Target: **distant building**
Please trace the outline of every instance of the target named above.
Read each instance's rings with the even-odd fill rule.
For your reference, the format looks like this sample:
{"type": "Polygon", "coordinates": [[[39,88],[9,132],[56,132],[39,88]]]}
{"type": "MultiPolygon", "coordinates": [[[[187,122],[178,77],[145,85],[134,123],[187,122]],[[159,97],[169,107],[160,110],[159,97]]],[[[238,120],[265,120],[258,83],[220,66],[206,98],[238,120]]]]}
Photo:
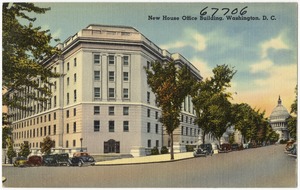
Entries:
{"type": "MultiPolygon", "coordinates": [[[[61,78],[51,79],[54,84],[51,88],[53,94],[49,102],[42,105],[34,101],[27,101],[23,103],[27,105],[34,111],[30,112],[9,108],[13,130],[14,149],[19,149],[23,141],[28,141],[33,153],[39,153],[41,143],[46,136],[50,136],[55,142],[55,150],[72,153],[82,148],[93,154],[114,153],[121,153],[144,154],[145,149],[155,147],[169,146],[169,140],[165,130],[159,120],[162,111],[156,106],[155,97],[148,85],[145,67],[150,67],[150,63],[157,60],[163,62],[173,61],[179,66],[187,65],[192,73],[198,80],[202,80],[199,70],[181,55],[177,53],[172,54],[160,48],[133,27],[121,26],[91,25],[70,37],[64,43],[57,45],[62,51],[61,56],[46,60],[42,65],[52,68],[52,72],[62,73],[61,78]]],[[[201,131],[198,126],[194,124],[195,113],[191,99],[188,95],[182,105],[181,120],[181,126],[174,131],[175,151],[185,151],[181,148],[188,144],[192,144],[196,142],[201,131]]],[[[34,78],[38,83],[42,86],[39,78],[34,78]]],[[[12,94],[21,92],[9,92],[12,94]]]]}
{"type": "Polygon", "coordinates": [[[287,118],[291,117],[290,116],[289,112],[287,110],[282,104],[282,102],[280,97],[279,95],[278,103],[276,107],[273,110],[270,116],[269,121],[274,131],[279,134],[279,138],[281,141],[281,139],[285,140],[289,139],[289,132],[287,126],[287,118]]]}

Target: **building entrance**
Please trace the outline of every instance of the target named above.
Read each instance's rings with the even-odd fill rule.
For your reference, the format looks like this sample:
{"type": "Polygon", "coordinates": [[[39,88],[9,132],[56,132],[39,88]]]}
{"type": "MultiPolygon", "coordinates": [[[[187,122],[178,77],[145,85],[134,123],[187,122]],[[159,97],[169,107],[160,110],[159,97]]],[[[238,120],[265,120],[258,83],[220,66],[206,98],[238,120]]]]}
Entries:
{"type": "Polygon", "coordinates": [[[104,142],[104,153],[120,153],[120,142],[118,141],[113,140],[115,139],[111,139],[109,140],[104,142]]]}

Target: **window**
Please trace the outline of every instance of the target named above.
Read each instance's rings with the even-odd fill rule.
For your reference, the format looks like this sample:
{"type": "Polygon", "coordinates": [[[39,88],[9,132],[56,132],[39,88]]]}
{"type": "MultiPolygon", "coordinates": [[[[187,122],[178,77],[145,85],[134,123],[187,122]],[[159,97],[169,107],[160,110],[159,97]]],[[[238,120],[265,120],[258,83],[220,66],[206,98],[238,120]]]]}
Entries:
{"type": "Polygon", "coordinates": [[[123,97],[124,99],[128,99],[129,97],[128,89],[126,88],[124,88],[123,91],[123,97]]]}
{"type": "Polygon", "coordinates": [[[114,71],[109,71],[109,81],[114,81],[114,71]]]}
{"type": "Polygon", "coordinates": [[[156,124],[155,129],[156,134],[158,134],[158,124],[156,124]]]}
{"type": "Polygon", "coordinates": [[[66,113],[66,117],[69,118],[69,110],[67,110],[66,113]]]}
{"type": "Polygon", "coordinates": [[[48,135],[52,134],[51,133],[51,126],[49,124],[48,129],[48,135]]]}
{"type": "Polygon", "coordinates": [[[74,58],[74,67],[78,66],[77,65],[77,60],[78,59],[74,58]]]}
{"type": "Polygon", "coordinates": [[[73,147],[76,147],[76,140],[73,140],[73,147]]]}
{"type": "Polygon", "coordinates": [[[129,121],[123,121],[123,130],[124,132],[128,132],[129,130],[129,121]]]}
{"type": "Polygon", "coordinates": [[[150,147],[151,149],[151,140],[149,139],[147,143],[149,149],[150,147]]]}
{"type": "Polygon", "coordinates": [[[100,79],[100,71],[94,71],[94,80],[99,81],[100,79]]]}
{"type": "Polygon", "coordinates": [[[150,92],[147,92],[147,102],[150,103],[150,92]]]}
{"type": "Polygon", "coordinates": [[[54,85],[54,92],[57,88],[57,82],[55,80],[54,85]]]}
{"type": "Polygon", "coordinates": [[[56,135],[56,125],[54,125],[53,128],[53,135],[56,135]]]}
{"type": "Polygon", "coordinates": [[[56,96],[54,96],[54,106],[55,108],[57,104],[56,100],[56,96]]]}
{"type": "Polygon", "coordinates": [[[70,65],[68,61],[67,63],[67,70],[71,69],[70,68],[70,65]]]}
{"type": "Polygon", "coordinates": [[[113,88],[109,88],[109,98],[114,98],[115,96],[115,89],[113,88]]]}
{"type": "Polygon", "coordinates": [[[109,121],[109,132],[114,132],[114,130],[115,122],[113,121],[109,121]]]}
{"type": "Polygon", "coordinates": [[[67,77],[67,85],[69,85],[69,77],[67,77]]]}
{"type": "Polygon", "coordinates": [[[54,112],[53,115],[53,119],[56,120],[56,112],[54,112]]]}
{"type": "Polygon", "coordinates": [[[98,87],[94,88],[94,98],[97,99],[95,98],[100,98],[100,89],[101,88],[98,87]]]}
{"type": "Polygon", "coordinates": [[[67,104],[69,104],[69,93],[67,93],[67,104]]]}
{"type": "Polygon", "coordinates": [[[151,62],[147,61],[147,69],[150,69],[150,63],[151,62]]]}
{"type": "Polygon", "coordinates": [[[73,133],[76,133],[76,122],[74,122],[73,125],[73,133]]]}
{"type": "Polygon", "coordinates": [[[66,130],[68,134],[69,132],[69,124],[67,122],[67,127],[66,130]]]}
{"type": "Polygon", "coordinates": [[[123,107],[123,115],[129,115],[129,107],[123,107]]]}
{"type": "Polygon", "coordinates": [[[156,110],[155,115],[155,119],[158,119],[158,112],[156,110]]]}
{"type": "Polygon", "coordinates": [[[128,56],[124,56],[123,59],[123,64],[124,66],[128,66],[129,64],[129,57],[128,56]]]}
{"type": "MultiPolygon", "coordinates": [[[[46,132],[47,128],[48,127],[44,126],[44,136],[48,135],[47,134],[47,130],[46,132]]],[[[27,134],[27,136],[28,136],[28,135],[27,134]]]]}
{"type": "Polygon", "coordinates": [[[159,140],[156,140],[156,147],[159,147],[159,140]]]}
{"type": "Polygon", "coordinates": [[[123,80],[125,81],[129,81],[129,77],[128,72],[123,72],[123,80]]]}
{"type": "Polygon", "coordinates": [[[150,117],[151,113],[151,110],[149,109],[147,109],[147,117],[150,117]]]}
{"type": "Polygon", "coordinates": [[[99,132],[100,130],[100,121],[98,120],[94,120],[94,132],[99,132]]]}
{"type": "Polygon", "coordinates": [[[188,136],[188,126],[186,129],[186,136],[188,136]]]}
{"type": "Polygon", "coordinates": [[[69,144],[67,140],[66,143],[66,148],[68,148],[69,144]]]}
{"type": "MultiPolygon", "coordinates": [[[[40,128],[40,136],[42,136],[42,134],[43,130],[42,132],[43,128],[41,126],[40,128]]],[[[23,133],[23,132],[22,131],[22,133],[23,133]]]]}
{"type": "Polygon", "coordinates": [[[110,106],[109,109],[109,115],[114,115],[114,106],[110,106]]]}
{"type": "Polygon", "coordinates": [[[73,111],[73,115],[76,116],[76,108],[74,108],[73,111]]]}
{"type": "Polygon", "coordinates": [[[114,55],[109,55],[108,57],[108,61],[110,65],[114,64],[115,60],[114,59],[114,55]]]}
{"type": "Polygon", "coordinates": [[[94,64],[100,64],[100,55],[98,54],[94,54],[94,64]]]}
{"type": "Polygon", "coordinates": [[[75,72],[74,77],[74,82],[75,84],[77,80],[77,76],[75,72]]]}
{"type": "Polygon", "coordinates": [[[74,90],[74,102],[76,102],[77,98],[77,92],[78,91],[74,90]]]}
{"type": "Polygon", "coordinates": [[[51,114],[49,114],[48,117],[48,121],[51,121],[51,114]]]}
{"type": "Polygon", "coordinates": [[[94,115],[99,115],[100,113],[100,106],[94,106],[94,115]]]}
{"type": "Polygon", "coordinates": [[[151,123],[149,121],[147,124],[147,133],[150,133],[151,131],[151,123]]]}
{"type": "Polygon", "coordinates": [[[183,135],[184,129],[183,125],[182,127],[181,125],[181,135],[183,135]]]}

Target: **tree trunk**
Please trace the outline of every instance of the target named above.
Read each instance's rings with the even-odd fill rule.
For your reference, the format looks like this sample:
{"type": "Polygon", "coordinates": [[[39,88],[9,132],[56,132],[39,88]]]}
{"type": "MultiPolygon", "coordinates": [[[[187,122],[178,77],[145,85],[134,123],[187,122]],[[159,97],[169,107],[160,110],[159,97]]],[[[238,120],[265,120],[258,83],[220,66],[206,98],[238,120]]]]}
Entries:
{"type": "Polygon", "coordinates": [[[171,132],[170,135],[170,152],[171,160],[174,160],[174,154],[173,141],[173,132],[171,132]]]}
{"type": "Polygon", "coordinates": [[[202,144],[205,144],[205,137],[206,133],[204,132],[203,131],[202,140],[202,144]]]}

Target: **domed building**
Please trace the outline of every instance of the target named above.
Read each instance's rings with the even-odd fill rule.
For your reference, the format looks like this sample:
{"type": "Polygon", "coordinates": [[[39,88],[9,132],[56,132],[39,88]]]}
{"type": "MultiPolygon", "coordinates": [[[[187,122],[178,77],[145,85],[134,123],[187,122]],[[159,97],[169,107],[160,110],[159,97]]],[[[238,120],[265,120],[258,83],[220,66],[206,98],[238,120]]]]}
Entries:
{"type": "Polygon", "coordinates": [[[290,115],[288,111],[282,104],[282,102],[280,97],[279,95],[278,104],[273,110],[270,116],[269,121],[274,131],[279,134],[279,139],[281,139],[285,140],[289,139],[289,132],[287,128],[287,117],[288,119],[290,115]]]}

